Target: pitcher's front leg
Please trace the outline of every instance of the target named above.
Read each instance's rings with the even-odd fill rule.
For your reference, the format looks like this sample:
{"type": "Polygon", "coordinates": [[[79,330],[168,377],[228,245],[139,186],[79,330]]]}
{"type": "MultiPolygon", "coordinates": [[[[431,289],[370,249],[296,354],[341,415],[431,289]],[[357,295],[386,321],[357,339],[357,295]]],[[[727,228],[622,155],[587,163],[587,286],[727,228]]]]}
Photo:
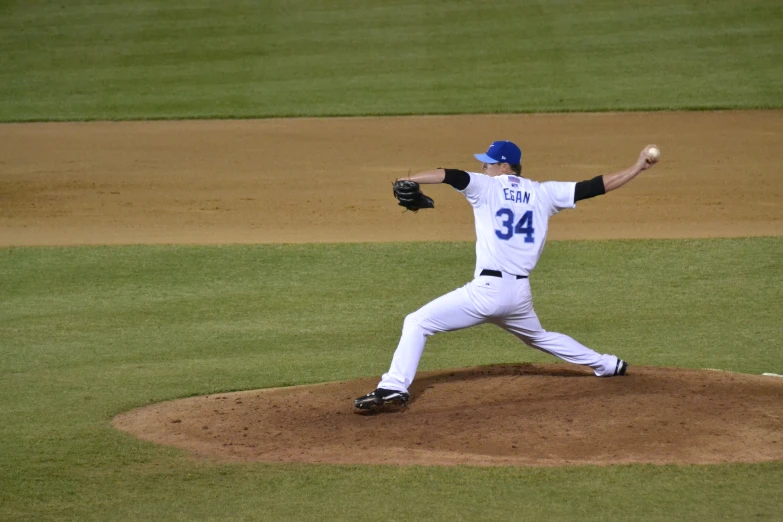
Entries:
{"type": "Polygon", "coordinates": [[[428,337],[436,333],[458,330],[479,324],[486,321],[473,304],[465,287],[462,287],[436,299],[406,317],[403,324],[402,334],[388,373],[383,375],[377,388],[406,392],[413,381],[428,337]]]}

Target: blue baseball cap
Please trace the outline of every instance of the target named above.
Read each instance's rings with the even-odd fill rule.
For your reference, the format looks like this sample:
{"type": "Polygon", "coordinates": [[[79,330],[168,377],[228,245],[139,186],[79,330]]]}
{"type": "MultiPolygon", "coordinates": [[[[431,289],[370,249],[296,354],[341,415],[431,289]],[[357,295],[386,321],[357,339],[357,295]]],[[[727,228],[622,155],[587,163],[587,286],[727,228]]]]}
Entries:
{"type": "Polygon", "coordinates": [[[504,140],[493,142],[485,154],[474,154],[475,158],[481,162],[490,164],[499,163],[508,163],[512,165],[516,165],[521,163],[521,151],[517,145],[510,141],[504,140]]]}

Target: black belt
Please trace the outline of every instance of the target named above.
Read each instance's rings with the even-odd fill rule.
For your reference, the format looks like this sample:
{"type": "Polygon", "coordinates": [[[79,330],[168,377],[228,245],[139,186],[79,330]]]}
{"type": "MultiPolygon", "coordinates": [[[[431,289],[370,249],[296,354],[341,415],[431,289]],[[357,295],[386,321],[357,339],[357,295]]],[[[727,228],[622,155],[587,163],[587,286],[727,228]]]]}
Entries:
{"type": "MultiPolygon", "coordinates": [[[[502,277],[502,273],[500,271],[484,269],[480,272],[480,276],[485,276],[502,277]]],[[[529,277],[525,275],[524,275],[516,275],[515,278],[518,279],[524,279],[529,277]]]]}

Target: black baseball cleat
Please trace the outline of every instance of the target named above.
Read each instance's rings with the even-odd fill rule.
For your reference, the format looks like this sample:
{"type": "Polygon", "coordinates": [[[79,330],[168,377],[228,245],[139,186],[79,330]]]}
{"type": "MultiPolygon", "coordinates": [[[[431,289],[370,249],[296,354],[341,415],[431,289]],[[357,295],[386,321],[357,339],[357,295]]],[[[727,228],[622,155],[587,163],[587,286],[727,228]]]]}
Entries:
{"type": "Polygon", "coordinates": [[[623,360],[619,359],[618,360],[614,374],[614,376],[624,376],[626,373],[628,366],[627,362],[623,360]]]}
{"type": "Polygon", "coordinates": [[[364,396],[357,398],[354,403],[356,408],[366,410],[380,408],[384,406],[405,406],[410,398],[408,393],[392,390],[378,388],[374,391],[364,396]]]}

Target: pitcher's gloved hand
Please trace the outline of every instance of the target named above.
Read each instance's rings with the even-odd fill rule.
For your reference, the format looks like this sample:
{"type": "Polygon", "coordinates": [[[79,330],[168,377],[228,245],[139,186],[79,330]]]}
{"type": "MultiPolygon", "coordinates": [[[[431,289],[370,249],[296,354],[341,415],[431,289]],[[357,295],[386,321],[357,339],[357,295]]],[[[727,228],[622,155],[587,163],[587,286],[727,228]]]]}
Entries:
{"type": "Polygon", "coordinates": [[[416,212],[423,208],[434,208],[434,201],[429,197],[423,194],[418,183],[408,180],[396,180],[393,185],[393,192],[400,205],[411,211],[416,212]]]}

